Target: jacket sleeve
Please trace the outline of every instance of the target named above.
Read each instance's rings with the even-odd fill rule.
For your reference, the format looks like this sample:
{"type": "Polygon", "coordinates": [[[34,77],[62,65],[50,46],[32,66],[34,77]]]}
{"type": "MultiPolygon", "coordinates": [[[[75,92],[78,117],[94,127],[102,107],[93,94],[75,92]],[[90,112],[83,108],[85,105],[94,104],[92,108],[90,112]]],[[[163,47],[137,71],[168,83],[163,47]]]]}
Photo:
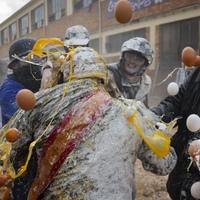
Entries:
{"type": "Polygon", "coordinates": [[[141,161],[144,169],[151,172],[155,174],[164,176],[168,174],[172,171],[176,164],[177,158],[176,154],[173,148],[171,147],[170,146],[170,151],[168,155],[164,157],[161,158],[154,154],[151,149],[150,150],[144,142],[143,142],[141,146],[137,155],[137,156],[141,161]]]}
{"type": "Polygon", "coordinates": [[[7,123],[14,113],[17,111],[18,107],[16,103],[16,93],[12,91],[8,90],[4,96],[3,102],[1,103],[2,115],[2,119],[3,125],[7,123]]]}
{"type": "Polygon", "coordinates": [[[10,78],[7,78],[4,82],[2,86],[0,88],[0,100],[2,115],[2,119],[3,125],[7,123],[14,113],[17,111],[18,107],[16,103],[16,94],[22,89],[24,89],[24,86],[21,84],[10,78]]]}
{"type": "Polygon", "coordinates": [[[145,95],[143,102],[146,107],[149,108],[148,103],[149,103],[148,100],[148,95],[149,94],[145,95]]]}
{"type": "Polygon", "coordinates": [[[189,82],[189,80],[187,80],[180,86],[178,94],[174,96],[170,96],[166,97],[163,101],[161,101],[159,105],[150,109],[156,114],[160,116],[162,116],[163,121],[168,122],[169,122],[179,115],[182,102],[185,92],[187,89],[189,82]]]}

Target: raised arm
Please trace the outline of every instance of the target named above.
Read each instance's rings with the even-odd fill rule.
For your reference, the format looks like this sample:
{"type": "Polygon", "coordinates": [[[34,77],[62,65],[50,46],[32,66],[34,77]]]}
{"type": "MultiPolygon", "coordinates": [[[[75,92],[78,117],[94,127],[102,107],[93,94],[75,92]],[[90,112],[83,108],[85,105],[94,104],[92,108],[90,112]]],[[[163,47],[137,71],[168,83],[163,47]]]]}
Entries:
{"type": "Polygon", "coordinates": [[[169,122],[180,115],[180,110],[181,106],[185,93],[186,89],[187,90],[190,80],[187,80],[180,86],[178,94],[174,96],[170,96],[166,97],[163,101],[161,101],[159,105],[155,107],[151,108],[151,110],[155,113],[160,116],[162,116],[163,121],[168,122],[169,122]]]}

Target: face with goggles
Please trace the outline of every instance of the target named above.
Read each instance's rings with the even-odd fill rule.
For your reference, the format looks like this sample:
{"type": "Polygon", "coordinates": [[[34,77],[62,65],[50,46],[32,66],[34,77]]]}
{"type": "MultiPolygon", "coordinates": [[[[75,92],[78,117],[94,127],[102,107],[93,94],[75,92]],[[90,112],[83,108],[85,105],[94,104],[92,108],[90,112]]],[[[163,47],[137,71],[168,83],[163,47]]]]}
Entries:
{"type": "Polygon", "coordinates": [[[143,74],[145,70],[147,65],[147,61],[146,60],[140,53],[136,52],[126,52],[123,54],[122,61],[122,65],[124,73],[130,76],[132,76],[137,75],[135,76],[141,75],[143,74]]]}

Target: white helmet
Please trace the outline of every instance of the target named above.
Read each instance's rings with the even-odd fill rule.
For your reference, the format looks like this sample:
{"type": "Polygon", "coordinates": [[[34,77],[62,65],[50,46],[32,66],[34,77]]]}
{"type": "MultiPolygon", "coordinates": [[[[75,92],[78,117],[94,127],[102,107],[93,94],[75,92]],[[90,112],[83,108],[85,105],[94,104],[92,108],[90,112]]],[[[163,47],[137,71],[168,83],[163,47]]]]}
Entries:
{"type": "Polygon", "coordinates": [[[101,56],[94,50],[92,48],[86,47],[77,47],[71,55],[71,63],[73,70],[73,72],[71,72],[72,76],[71,78],[73,79],[88,78],[95,78],[106,79],[107,77],[107,68],[105,63],[101,56]]]}
{"type": "Polygon", "coordinates": [[[135,51],[140,53],[145,57],[148,62],[148,66],[149,65],[152,63],[153,59],[153,53],[154,53],[149,42],[144,38],[139,37],[135,37],[135,38],[130,39],[126,41],[122,44],[121,50],[121,54],[122,53],[129,51],[135,51]]]}
{"type": "Polygon", "coordinates": [[[80,25],[77,25],[69,27],[66,31],[65,36],[64,46],[68,47],[73,46],[86,46],[89,42],[90,38],[89,37],[89,33],[88,31],[84,26],[80,25]]]}

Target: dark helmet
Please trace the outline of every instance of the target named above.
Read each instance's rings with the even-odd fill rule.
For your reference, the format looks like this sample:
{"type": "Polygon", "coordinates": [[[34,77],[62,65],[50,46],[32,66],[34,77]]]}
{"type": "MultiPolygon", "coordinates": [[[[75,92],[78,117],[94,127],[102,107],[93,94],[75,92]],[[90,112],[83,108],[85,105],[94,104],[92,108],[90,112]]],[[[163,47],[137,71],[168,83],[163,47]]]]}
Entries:
{"type": "Polygon", "coordinates": [[[20,39],[14,42],[11,45],[9,49],[9,55],[10,63],[8,64],[8,68],[11,68],[12,70],[13,64],[17,59],[12,57],[14,56],[12,55],[16,55],[21,58],[22,57],[27,55],[32,49],[36,41],[37,40],[25,38],[24,39],[20,39]]]}

